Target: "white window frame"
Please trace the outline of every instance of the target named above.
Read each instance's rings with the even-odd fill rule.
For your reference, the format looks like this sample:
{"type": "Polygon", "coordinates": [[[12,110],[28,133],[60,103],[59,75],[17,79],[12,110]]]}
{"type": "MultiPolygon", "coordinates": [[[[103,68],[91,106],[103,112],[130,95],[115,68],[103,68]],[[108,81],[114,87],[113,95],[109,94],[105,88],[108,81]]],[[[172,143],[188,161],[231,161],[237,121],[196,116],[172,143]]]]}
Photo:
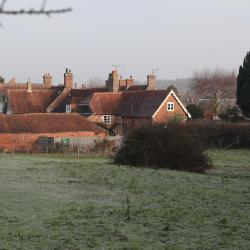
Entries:
{"type": "Polygon", "coordinates": [[[167,105],[167,111],[172,112],[176,109],[175,108],[174,102],[168,102],[167,105]]]}
{"type": "Polygon", "coordinates": [[[72,113],[71,106],[70,104],[66,104],[65,110],[66,108],[66,113],[71,113],[71,111],[72,113]]]}
{"type": "Polygon", "coordinates": [[[103,115],[102,120],[103,118],[103,123],[106,124],[112,124],[112,116],[110,115],[103,115]]]}

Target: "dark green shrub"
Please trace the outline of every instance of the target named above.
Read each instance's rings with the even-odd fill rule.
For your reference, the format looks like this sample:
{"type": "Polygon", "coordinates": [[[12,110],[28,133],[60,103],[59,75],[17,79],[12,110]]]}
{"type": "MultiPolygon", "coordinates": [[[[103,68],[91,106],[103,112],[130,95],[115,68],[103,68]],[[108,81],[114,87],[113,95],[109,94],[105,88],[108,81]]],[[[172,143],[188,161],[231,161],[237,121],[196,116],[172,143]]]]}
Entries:
{"type": "Polygon", "coordinates": [[[189,104],[187,107],[187,109],[191,115],[192,117],[192,119],[203,119],[204,115],[202,108],[200,106],[193,104],[189,104]]]}
{"type": "Polygon", "coordinates": [[[187,134],[183,125],[173,124],[169,124],[164,126],[159,126],[145,127],[135,130],[129,134],[123,145],[114,157],[114,163],[124,165],[129,165],[139,167],[148,167],[165,168],[179,170],[198,172],[202,172],[211,167],[210,159],[205,155],[198,138],[187,134]]]}
{"type": "Polygon", "coordinates": [[[239,107],[230,107],[226,109],[225,112],[223,112],[220,116],[221,119],[225,121],[232,122],[237,122],[244,121],[244,117],[240,112],[238,108],[239,107]]]}
{"type": "Polygon", "coordinates": [[[0,77],[0,84],[4,84],[5,83],[5,79],[1,76],[0,77]]]}

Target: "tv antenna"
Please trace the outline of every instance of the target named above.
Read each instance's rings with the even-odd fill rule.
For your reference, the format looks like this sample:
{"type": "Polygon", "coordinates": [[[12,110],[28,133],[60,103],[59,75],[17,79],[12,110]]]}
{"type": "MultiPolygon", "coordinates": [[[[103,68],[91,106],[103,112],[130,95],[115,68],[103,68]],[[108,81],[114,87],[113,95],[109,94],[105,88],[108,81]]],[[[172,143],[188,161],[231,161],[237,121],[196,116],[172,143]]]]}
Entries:
{"type": "Polygon", "coordinates": [[[114,67],[116,70],[117,72],[119,68],[124,67],[125,67],[125,64],[119,64],[121,65],[117,64],[115,64],[111,66],[114,67]]]}
{"type": "Polygon", "coordinates": [[[157,68],[153,68],[152,71],[152,75],[154,75],[161,69],[157,68]]]}

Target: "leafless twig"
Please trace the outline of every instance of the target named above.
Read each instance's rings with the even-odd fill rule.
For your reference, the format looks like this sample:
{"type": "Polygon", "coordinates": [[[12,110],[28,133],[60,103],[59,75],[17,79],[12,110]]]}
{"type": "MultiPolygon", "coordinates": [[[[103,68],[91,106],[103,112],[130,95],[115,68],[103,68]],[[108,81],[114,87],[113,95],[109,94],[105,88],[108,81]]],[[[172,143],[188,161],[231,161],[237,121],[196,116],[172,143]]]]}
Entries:
{"type": "Polygon", "coordinates": [[[9,10],[5,10],[4,8],[7,2],[7,0],[2,0],[0,7],[0,15],[44,15],[49,16],[53,14],[58,14],[70,12],[72,11],[72,8],[68,7],[70,8],[52,9],[46,9],[45,10],[47,1],[45,0],[42,1],[42,5],[40,10],[32,9],[34,8],[27,9],[9,10]]]}

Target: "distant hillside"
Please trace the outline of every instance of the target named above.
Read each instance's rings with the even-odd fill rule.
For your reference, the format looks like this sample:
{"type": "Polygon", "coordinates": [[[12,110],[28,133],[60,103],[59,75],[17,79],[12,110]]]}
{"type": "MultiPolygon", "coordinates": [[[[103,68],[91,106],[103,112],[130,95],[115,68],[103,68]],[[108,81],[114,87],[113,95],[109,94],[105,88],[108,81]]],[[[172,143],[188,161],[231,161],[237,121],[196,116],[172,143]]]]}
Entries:
{"type": "Polygon", "coordinates": [[[168,86],[173,85],[176,87],[181,94],[185,94],[189,89],[192,83],[193,79],[191,78],[187,78],[185,79],[168,80],[158,80],[157,85],[158,89],[167,89],[168,86]]]}

